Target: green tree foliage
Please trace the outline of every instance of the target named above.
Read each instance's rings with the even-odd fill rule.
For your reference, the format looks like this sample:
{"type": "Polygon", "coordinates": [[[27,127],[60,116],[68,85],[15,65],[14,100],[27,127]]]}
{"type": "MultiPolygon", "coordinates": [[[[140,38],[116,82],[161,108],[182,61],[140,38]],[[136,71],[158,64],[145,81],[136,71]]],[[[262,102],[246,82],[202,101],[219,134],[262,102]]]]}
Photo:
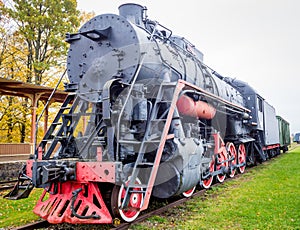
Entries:
{"type": "MultiPolygon", "coordinates": [[[[66,32],[75,32],[80,24],[79,12],[76,8],[77,4],[76,0],[17,0],[5,1],[5,4],[0,0],[0,65],[1,77],[7,78],[40,85],[53,86],[61,74],[65,61],[68,45],[64,40],[66,32]]],[[[0,142],[22,142],[29,141],[30,127],[31,101],[27,98],[12,98],[9,96],[0,95],[0,142]]]]}
{"type": "MultiPolygon", "coordinates": [[[[4,70],[5,62],[7,62],[7,59],[9,55],[7,52],[8,52],[9,35],[10,34],[9,29],[11,24],[9,18],[4,14],[0,11],[0,76],[2,76],[2,78],[5,74],[3,72],[4,70]]],[[[1,10],[4,6],[3,2],[0,0],[0,8],[1,10]]]]}
{"type": "Polygon", "coordinates": [[[0,143],[16,143],[28,141],[30,137],[30,114],[24,117],[23,115],[25,112],[26,106],[22,106],[22,104],[27,102],[22,98],[15,97],[9,96],[2,96],[0,99],[0,143]],[[25,125],[25,135],[20,135],[23,125],[25,125]]]}
{"type": "Polygon", "coordinates": [[[2,12],[14,20],[17,25],[17,35],[25,42],[25,55],[26,59],[23,61],[27,68],[26,82],[32,82],[39,85],[43,83],[43,74],[52,67],[60,65],[62,61],[61,57],[66,55],[67,45],[64,41],[64,39],[66,32],[72,32],[79,26],[79,12],[76,8],[77,5],[76,0],[63,0],[59,1],[55,0],[14,0],[14,7],[4,7],[2,12]]]}

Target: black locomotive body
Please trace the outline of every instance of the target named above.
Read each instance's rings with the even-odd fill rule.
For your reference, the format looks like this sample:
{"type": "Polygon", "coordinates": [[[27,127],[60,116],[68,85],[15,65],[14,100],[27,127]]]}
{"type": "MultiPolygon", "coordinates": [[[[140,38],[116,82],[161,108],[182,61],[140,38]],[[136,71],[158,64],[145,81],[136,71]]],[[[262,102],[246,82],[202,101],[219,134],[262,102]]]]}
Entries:
{"type": "MultiPolygon", "coordinates": [[[[35,187],[45,188],[45,192],[33,211],[52,223],[111,223],[114,217],[120,217],[126,221],[133,221],[141,211],[147,209],[151,195],[162,199],[178,195],[191,196],[197,185],[208,188],[215,178],[222,183],[226,176],[233,177],[237,170],[243,173],[247,164],[263,161],[279,153],[279,140],[272,138],[267,142],[265,126],[275,114],[263,111],[265,101],[246,83],[221,76],[203,63],[203,54],[184,38],[172,35],[172,31],[146,17],[145,8],[135,4],[125,4],[119,7],[120,15],[106,14],[97,16],[82,26],[77,34],[67,34],[67,40],[70,44],[67,67],[70,82],[66,88],[70,93],[42,141],[37,148],[33,159],[28,160],[24,173],[32,182],[35,187]],[[49,191],[49,199],[43,197],[49,191]]],[[[12,192],[11,196],[26,197],[27,191],[23,194],[12,192]]]]}

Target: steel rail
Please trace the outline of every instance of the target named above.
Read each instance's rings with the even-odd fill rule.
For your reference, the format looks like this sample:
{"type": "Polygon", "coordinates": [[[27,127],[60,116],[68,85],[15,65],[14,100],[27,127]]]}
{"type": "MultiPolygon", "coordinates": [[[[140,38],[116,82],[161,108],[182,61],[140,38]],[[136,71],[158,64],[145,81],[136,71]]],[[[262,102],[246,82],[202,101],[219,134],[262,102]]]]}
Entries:
{"type": "MultiPolygon", "coordinates": [[[[235,180],[236,179],[243,175],[244,174],[237,174],[235,177],[231,178],[226,178],[225,182],[222,183],[218,182],[214,183],[216,184],[211,185],[211,187],[207,189],[202,189],[196,192],[190,197],[186,198],[186,197],[181,198],[175,201],[164,206],[154,210],[141,215],[135,221],[131,223],[122,223],[119,225],[111,229],[116,230],[123,230],[127,229],[132,225],[139,223],[146,220],[147,219],[152,216],[164,213],[165,212],[170,209],[183,204],[192,198],[194,198],[202,196],[209,190],[214,187],[221,185],[219,184],[223,184],[227,181],[235,180]]],[[[244,175],[246,173],[245,171],[244,175]]]]}
{"type": "MultiPolygon", "coordinates": [[[[181,198],[159,208],[141,215],[133,222],[129,223],[122,223],[119,225],[111,229],[116,230],[123,230],[128,229],[133,225],[144,221],[152,216],[156,215],[161,214],[177,206],[184,204],[184,203],[192,198],[203,196],[206,192],[212,188],[219,186],[233,180],[235,180],[241,177],[245,174],[249,173],[254,170],[257,169],[262,166],[271,161],[283,156],[285,154],[281,154],[269,159],[266,161],[252,167],[247,167],[247,170],[243,173],[236,174],[233,178],[228,177],[227,176],[225,181],[221,183],[220,182],[216,182],[207,189],[202,189],[196,192],[190,197],[186,198],[186,197],[181,198]]],[[[289,151],[293,150],[295,148],[290,148],[289,151]]]]}
{"type": "MultiPolygon", "coordinates": [[[[281,157],[286,154],[281,154],[253,167],[247,167],[247,170],[242,174],[237,174],[232,178],[228,177],[227,176],[225,181],[221,183],[220,182],[216,182],[207,189],[202,189],[196,192],[190,197],[186,198],[186,197],[181,198],[174,201],[157,209],[147,212],[146,212],[138,217],[134,222],[128,223],[114,224],[116,225],[111,228],[113,230],[121,230],[128,229],[133,225],[144,221],[152,216],[161,214],[175,207],[183,204],[187,201],[193,198],[199,197],[204,195],[205,193],[213,188],[221,185],[232,180],[235,180],[239,178],[245,174],[249,173],[252,171],[261,167],[267,163],[278,158],[279,157],[281,157]]],[[[51,224],[45,220],[41,220],[34,223],[29,224],[22,226],[14,228],[13,229],[17,230],[38,229],[45,228],[47,229],[51,224]]],[[[299,146],[300,145],[298,145],[294,147],[289,149],[289,151],[290,151],[299,146]]],[[[72,225],[70,225],[70,228],[72,228],[72,225]]],[[[77,226],[79,229],[81,228],[77,226]]],[[[85,229],[84,226],[83,229],[85,229]]]]}
{"type": "Polygon", "coordinates": [[[0,181],[0,191],[3,191],[8,190],[13,188],[15,184],[18,180],[12,180],[8,181],[0,181]]]}
{"type": "Polygon", "coordinates": [[[32,223],[22,226],[14,228],[14,230],[31,230],[43,228],[46,228],[50,226],[50,222],[49,224],[46,220],[42,220],[40,221],[39,221],[32,223]]]}

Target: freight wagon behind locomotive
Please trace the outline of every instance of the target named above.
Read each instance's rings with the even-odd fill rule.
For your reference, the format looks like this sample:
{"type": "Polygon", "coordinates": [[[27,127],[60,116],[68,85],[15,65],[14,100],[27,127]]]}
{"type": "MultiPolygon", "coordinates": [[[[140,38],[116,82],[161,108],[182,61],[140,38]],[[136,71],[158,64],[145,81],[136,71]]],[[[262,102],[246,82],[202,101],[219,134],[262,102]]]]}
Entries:
{"type": "Polygon", "coordinates": [[[33,186],[46,189],[33,211],[51,223],[112,223],[114,218],[120,218],[129,222],[134,220],[140,212],[148,208],[150,197],[167,198],[178,195],[191,196],[198,185],[205,188],[209,188],[214,179],[222,183],[227,176],[234,177],[237,171],[243,173],[247,164],[255,164],[281,153],[275,109],[271,106],[248,84],[231,78],[224,78],[203,63],[203,54],[184,38],[173,35],[171,30],[146,17],[146,8],[136,4],[125,4],[119,7],[120,15],[106,14],[96,16],[82,26],[78,33],[66,35],[70,46],[68,57],[67,70],[70,83],[65,86],[69,94],[43,139],[36,149],[34,156],[28,160],[20,177],[19,183],[7,197],[14,199],[27,197],[33,186]]]}
{"type": "Polygon", "coordinates": [[[280,145],[280,149],[284,152],[286,152],[287,151],[289,146],[291,143],[290,127],[288,122],[280,116],[276,116],[278,123],[279,133],[280,145]]]}
{"type": "Polygon", "coordinates": [[[295,133],[293,141],[298,143],[299,145],[300,143],[300,133],[295,133]]]}

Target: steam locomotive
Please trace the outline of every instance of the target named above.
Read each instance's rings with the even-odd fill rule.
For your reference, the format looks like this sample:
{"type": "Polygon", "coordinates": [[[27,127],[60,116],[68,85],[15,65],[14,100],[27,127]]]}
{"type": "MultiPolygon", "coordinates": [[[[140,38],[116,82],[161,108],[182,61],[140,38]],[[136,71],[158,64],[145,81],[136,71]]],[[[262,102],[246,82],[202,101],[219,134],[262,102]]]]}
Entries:
{"type": "Polygon", "coordinates": [[[8,196],[11,200],[27,197],[33,187],[44,188],[44,192],[33,211],[51,223],[112,223],[115,217],[130,222],[136,219],[140,212],[147,209],[151,197],[166,198],[181,195],[188,197],[192,195],[197,185],[209,189],[214,179],[222,183],[227,176],[232,178],[237,172],[244,173],[246,165],[264,161],[280,153],[280,147],[286,150],[287,145],[280,145],[275,109],[270,105],[248,84],[239,80],[222,76],[203,63],[203,54],[190,42],[182,37],[173,35],[171,30],[147,17],[146,8],[136,4],[124,4],[119,7],[119,15],[107,14],[96,16],[82,26],[78,33],[68,34],[66,40],[70,45],[67,61],[67,70],[69,81],[65,88],[69,93],[53,122],[31,158],[27,162],[14,189],[8,196]]]}

